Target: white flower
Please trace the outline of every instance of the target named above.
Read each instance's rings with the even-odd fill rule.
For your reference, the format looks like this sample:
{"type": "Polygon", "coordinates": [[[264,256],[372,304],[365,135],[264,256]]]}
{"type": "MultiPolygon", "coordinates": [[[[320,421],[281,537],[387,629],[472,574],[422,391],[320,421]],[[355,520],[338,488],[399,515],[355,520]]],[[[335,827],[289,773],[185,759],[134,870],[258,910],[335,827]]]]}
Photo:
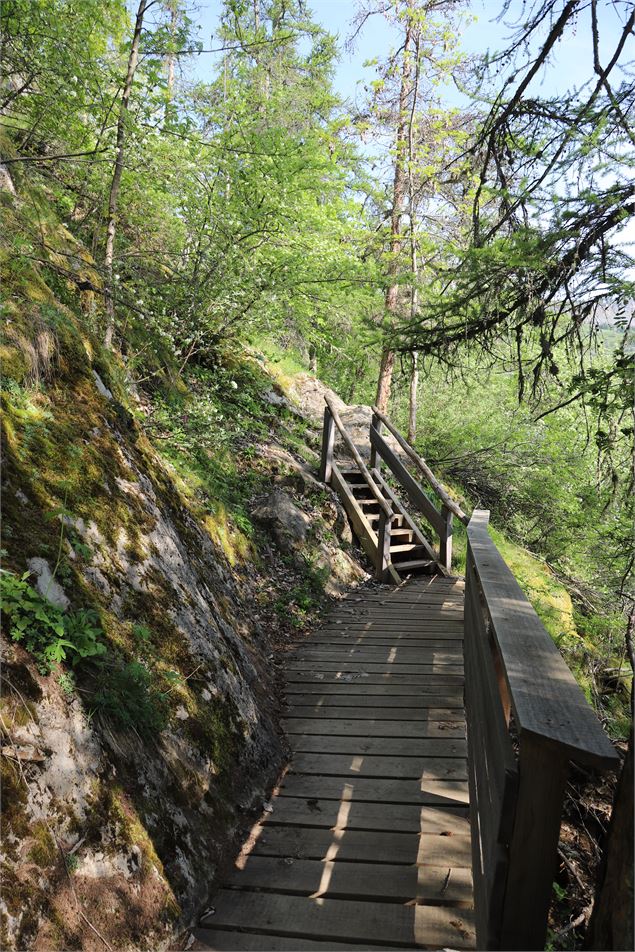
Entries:
{"type": "Polygon", "coordinates": [[[232,389],[236,390],[238,389],[238,385],[235,380],[231,380],[230,383],[230,385],[232,389]]]}

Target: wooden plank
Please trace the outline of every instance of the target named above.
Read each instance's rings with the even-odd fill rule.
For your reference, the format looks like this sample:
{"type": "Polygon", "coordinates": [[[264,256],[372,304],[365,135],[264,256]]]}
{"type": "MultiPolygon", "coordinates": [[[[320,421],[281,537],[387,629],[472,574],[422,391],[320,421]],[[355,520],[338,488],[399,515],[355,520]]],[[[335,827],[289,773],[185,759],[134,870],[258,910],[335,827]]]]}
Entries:
{"type": "Polygon", "coordinates": [[[423,832],[444,836],[459,834],[466,836],[470,834],[470,824],[466,807],[429,807],[412,804],[389,804],[358,801],[353,790],[352,799],[347,800],[316,798],[305,799],[278,795],[273,802],[273,812],[264,816],[262,821],[267,825],[286,825],[333,828],[344,822],[347,829],[419,833],[423,832]],[[342,802],[347,802],[346,813],[342,812],[342,802]]]}
{"type": "Polygon", "coordinates": [[[399,512],[402,517],[403,523],[408,527],[420,544],[424,546],[428,556],[432,560],[436,560],[436,555],[432,546],[421,529],[415,522],[405,508],[397,496],[388,485],[379,471],[374,469],[373,475],[378,483],[381,487],[383,492],[390,500],[393,506],[393,510],[399,512]]]}
{"type": "Polygon", "coordinates": [[[562,815],[564,791],[569,772],[569,761],[563,749],[548,748],[540,738],[520,735],[520,781],[513,834],[510,845],[509,865],[501,934],[502,947],[511,950],[538,950],[544,948],[547,932],[547,920],[552,890],[552,884],[557,866],[557,849],[562,815]]]}
{"type": "Polygon", "coordinates": [[[385,662],[391,664],[395,662],[405,663],[438,662],[455,663],[462,662],[463,654],[461,646],[456,648],[438,647],[434,645],[423,648],[410,648],[402,646],[385,647],[379,646],[359,645],[348,647],[302,645],[289,656],[296,660],[336,661],[340,662],[350,659],[362,661],[385,662]]]}
{"type": "Polygon", "coordinates": [[[366,684],[415,684],[424,686],[431,683],[452,685],[455,687],[463,683],[463,675],[449,674],[412,673],[408,674],[393,673],[357,672],[343,673],[339,671],[323,672],[290,670],[284,673],[287,682],[319,681],[321,683],[346,683],[356,681],[361,681],[366,684]]]}
{"type": "Polygon", "coordinates": [[[420,729],[429,732],[423,736],[465,736],[462,710],[456,709],[394,708],[382,708],[380,713],[367,708],[335,707],[323,708],[298,704],[289,706],[284,723],[287,730],[292,731],[292,726],[288,722],[309,719],[322,720],[331,724],[335,719],[344,721],[349,724],[356,723],[358,734],[361,725],[367,733],[367,725],[384,725],[399,737],[398,728],[391,722],[403,722],[403,731],[411,724],[416,724],[420,729]]]}
{"type": "Polygon", "coordinates": [[[364,632],[343,634],[336,631],[331,634],[316,636],[309,642],[304,642],[300,644],[310,644],[314,646],[333,645],[343,648],[359,646],[378,647],[429,648],[453,648],[462,649],[463,636],[457,633],[444,637],[432,634],[428,637],[423,637],[399,635],[392,637],[386,634],[379,634],[375,632],[364,632]]]}
{"type": "MultiPolygon", "coordinates": [[[[210,927],[190,930],[196,939],[189,952],[262,952],[266,948],[267,952],[331,952],[362,950],[368,952],[368,944],[342,943],[307,939],[300,937],[292,937],[250,932],[215,929],[210,927]]],[[[399,946],[373,946],[374,950],[399,948],[399,946]]]]}
{"type": "Polygon", "coordinates": [[[283,719],[282,724],[288,734],[302,733],[323,735],[327,732],[335,736],[343,734],[359,734],[361,730],[367,737],[412,737],[419,738],[434,737],[465,738],[465,726],[459,718],[463,713],[458,709],[453,713],[453,720],[432,720],[425,718],[403,718],[400,709],[395,709],[394,716],[385,718],[382,710],[382,718],[351,718],[351,708],[344,708],[336,714],[336,709],[331,708],[322,716],[314,713],[301,716],[289,716],[283,719]]]}
{"type": "MultiPolygon", "coordinates": [[[[469,836],[457,835],[446,837],[433,834],[328,829],[299,826],[277,826],[268,824],[251,830],[256,842],[250,855],[289,857],[301,859],[328,860],[351,863],[362,862],[373,862],[380,866],[384,864],[408,864],[471,868],[471,842],[469,836]]],[[[346,802],[342,806],[342,812],[346,811],[346,802]]]]}
{"type": "Polygon", "coordinates": [[[319,479],[327,484],[331,483],[334,443],[335,431],[333,418],[328,407],[324,407],[323,428],[321,458],[319,473],[319,479]]]}
{"type": "Polygon", "coordinates": [[[369,708],[379,711],[386,707],[405,707],[428,708],[432,707],[449,709],[454,708],[462,710],[463,706],[463,698],[461,693],[447,694],[424,694],[400,696],[401,695],[366,696],[362,694],[349,694],[335,695],[323,694],[306,696],[306,692],[301,692],[299,696],[291,693],[286,694],[288,703],[299,703],[305,706],[328,708],[333,706],[340,707],[369,708]]]}
{"type": "Polygon", "coordinates": [[[365,678],[362,684],[359,680],[345,683],[338,681],[327,683],[321,681],[299,682],[292,682],[287,685],[285,695],[295,698],[295,694],[318,695],[349,700],[354,704],[356,698],[362,698],[370,704],[374,703],[373,699],[390,698],[403,698],[416,697],[425,702],[434,700],[434,695],[442,695],[452,699],[452,704],[442,703],[438,705],[444,707],[454,706],[454,702],[462,703],[463,693],[461,688],[454,688],[442,682],[437,684],[436,679],[432,678],[424,684],[368,684],[365,678]]]}
{"type": "Polygon", "coordinates": [[[443,904],[457,903],[472,904],[472,880],[469,868],[451,866],[445,863],[439,866],[426,866],[365,863],[347,863],[329,860],[325,861],[297,859],[290,863],[275,857],[251,855],[244,869],[232,871],[225,884],[231,888],[254,889],[290,894],[346,899],[374,899],[404,903],[413,901],[443,904]]]}
{"type": "Polygon", "coordinates": [[[420,673],[432,675],[436,673],[442,674],[463,675],[463,664],[438,662],[424,663],[397,663],[345,660],[341,661],[304,661],[291,659],[285,662],[285,667],[289,672],[309,670],[313,673],[328,672],[348,672],[385,673],[390,672],[400,674],[420,673]]]}
{"type": "Polygon", "coordinates": [[[290,740],[293,751],[301,752],[405,756],[414,758],[431,757],[467,757],[466,741],[461,738],[370,738],[359,736],[303,735],[291,735],[290,740]]]}
{"type": "Polygon", "coordinates": [[[518,729],[558,745],[579,763],[605,767],[615,766],[618,762],[617,755],[556,646],[539,619],[487,532],[487,520],[483,513],[476,511],[468,527],[469,544],[476,571],[485,599],[502,661],[518,729]]]}
{"type": "Polygon", "coordinates": [[[295,773],[315,774],[319,776],[372,777],[387,779],[396,778],[402,779],[467,780],[467,764],[463,758],[425,757],[354,754],[295,752],[290,769],[295,773]]]}
{"type": "Polygon", "coordinates": [[[366,520],[363,512],[339,471],[337,466],[334,462],[332,465],[331,484],[339,496],[352,525],[355,534],[370,561],[374,565],[377,549],[377,535],[366,520]]]}
{"type": "Polygon", "coordinates": [[[376,428],[379,433],[381,423],[385,424],[402,449],[426,479],[434,491],[446,507],[460,519],[463,523],[468,524],[468,518],[456,501],[451,497],[422,458],[418,454],[386,416],[380,412],[377,408],[373,407],[374,418],[377,422],[376,428]]]}
{"type": "Polygon", "coordinates": [[[376,449],[404,490],[411,502],[424,516],[435,531],[439,532],[443,530],[444,524],[440,513],[425,494],[421,487],[411,475],[398,457],[378,433],[371,428],[370,433],[371,446],[376,449]]]}
{"type": "Polygon", "coordinates": [[[450,907],[422,905],[406,906],[395,903],[369,902],[301,897],[244,891],[221,890],[215,897],[215,914],[201,923],[219,928],[239,929],[249,923],[250,930],[293,937],[318,937],[322,940],[368,942],[375,946],[385,943],[412,948],[422,947],[464,949],[474,947],[473,917],[470,911],[450,907]]]}
{"type": "Polygon", "coordinates": [[[463,781],[439,781],[385,780],[359,778],[354,781],[344,778],[327,777],[321,778],[311,775],[287,773],[280,782],[280,795],[304,798],[341,799],[354,798],[361,801],[372,801],[385,804],[396,803],[410,803],[432,806],[444,805],[457,807],[468,803],[468,784],[463,781]]]}

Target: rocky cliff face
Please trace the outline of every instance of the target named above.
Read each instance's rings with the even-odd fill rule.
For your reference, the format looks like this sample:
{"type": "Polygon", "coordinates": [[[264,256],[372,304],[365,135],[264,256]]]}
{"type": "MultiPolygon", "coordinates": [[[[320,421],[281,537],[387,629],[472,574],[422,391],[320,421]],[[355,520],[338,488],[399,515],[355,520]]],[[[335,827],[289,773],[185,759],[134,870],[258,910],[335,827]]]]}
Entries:
{"type": "Polygon", "coordinates": [[[249,445],[242,464],[258,468],[251,498],[253,535],[243,532],[226,512],[180,475],[151,441],[150,410],[126,388],[122,369],[105,357],[69,307],[35,273],[11,295],[6,318],[3,470],[5,582],[16,589],[5,602],[1,713],[4,822],[3,837],[2,946],[15,949],[103,948],[158,949],[201,910],[218,869],[232,850],[232,839],[260,808],[284,761],[285,751],[277,722],[275,648],[290,624],[303,625],[325,589],[335,591],[366,576],[345,544],[347,526],[337,502],[315,481],[315,452],[296,453],[299,438],[287,439],[296,425],[315,444],[311,426],[264,378],[258,396],[269,427],[249,445]],[[43,661],[41,625],[62,625],[68,644],[53,660],[43,661]],[[15,626],[22,610],[32,620],[22,632],[15,626]]]}

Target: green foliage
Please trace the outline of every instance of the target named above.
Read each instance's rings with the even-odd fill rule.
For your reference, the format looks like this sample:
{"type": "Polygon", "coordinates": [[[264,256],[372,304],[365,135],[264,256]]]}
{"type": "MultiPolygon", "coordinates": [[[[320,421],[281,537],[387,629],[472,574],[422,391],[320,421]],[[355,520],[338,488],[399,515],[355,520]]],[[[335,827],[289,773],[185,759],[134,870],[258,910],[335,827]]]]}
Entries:
{"type": "Polygon", "coordinates": [[[82,609],[74,613],[64,612],[39,595],[27,582],[31,572],[24,573],[20,578],[7,570],[0,570],[0,586],[2,611],[6,613],[10,637],[32,653],[43,673],[48,673],[53,665],[67,660],[74,666],[86,660],[100,657],[106,653],[106,646],[102,640],[103,633],[98,624],[98,618],[95,612],[82,609]]]}
{"type": "Polygon", "coordinates": [[[169,708],[165,695],[156,688],[152,674],[146,665],[138,661],[131,661],[109,669],[107,682],[97,690],[92,700],[95,709],[109,718],[124,729],[134,729],[147,736],[162,730],[166,726],[169,708]]]}

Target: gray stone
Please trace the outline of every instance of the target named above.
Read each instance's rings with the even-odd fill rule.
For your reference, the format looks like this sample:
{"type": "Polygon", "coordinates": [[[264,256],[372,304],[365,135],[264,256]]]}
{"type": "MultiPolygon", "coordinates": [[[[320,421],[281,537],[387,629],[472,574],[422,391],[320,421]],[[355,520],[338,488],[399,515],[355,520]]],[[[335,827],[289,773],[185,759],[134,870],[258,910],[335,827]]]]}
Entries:
{"type": "Polygon", "coordinates": [[[279,546],[286,551],[292,550],[305,541],[310,523],[309,517],[294,504],[290,496],[280,489],[274,489],[252,512],[253,519],[270,530],[279,546]]]}
{"type": "Polygon", "coordinates": [[[113,399],[113,395],[109,388],[107,388],[97,372],[93,369],[92,371],[96,386],[100,394],[110,401],[114,400],[113,399]]]}
{"type": "Polygon", "coordinates": [[[62,610],[66,610],[69,606],[70,602],[62,587],[54,578],[47,561],[44,558],[34,557],[27,562],[28,568],[36,575],[35,587],[38,592],[51,603],[62,610]]]}

